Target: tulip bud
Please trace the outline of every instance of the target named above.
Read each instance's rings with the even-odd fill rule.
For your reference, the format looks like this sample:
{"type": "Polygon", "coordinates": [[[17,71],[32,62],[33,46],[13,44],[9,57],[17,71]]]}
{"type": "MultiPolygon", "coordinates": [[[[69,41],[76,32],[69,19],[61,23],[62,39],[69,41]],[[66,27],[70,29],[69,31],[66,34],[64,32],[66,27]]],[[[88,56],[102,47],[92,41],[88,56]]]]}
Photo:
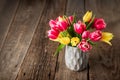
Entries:
{"type": "Polygon", "coordinates": [[[112,45],[110,41],[111,39],[112,41],[113,35],[114,34],[107,32],[102,32],[102,36],[101,41],[102,41],[109,44],[110,45],[112,45]]]}
{"type": "Polygon", "coordinates": [[[77,47],[79,48],[84,52],[86,52],[92,49],[92,47],[86,40],[82,40],[78,45],[77,47]]]}
{"type": "Polygon", "coordinates": [[[76,46],[80,41],[81,40],[77,37],[73,37],[71,40],[71,44],[72,46],[76,46]]]}
{"type": "Polygon", "coordinates": [[[48,31],[48,37],[53,40],[57,38],[59,34],[59,31],[55,29],[52,29],[48,31]]]}
{"type": "Polygon", "coordinates": [[[85,22],[89,22],[92,17],[92,11],[87,11],[85,15],[83,17],[83,21],[85,22]]]}
{"type": "Polygon", "coordinates": [[[51,20],[49,21],[49,25],[51,28],[55,28],[56,24],[56,21],[55,20],[51,20]]]}
{"type": "Polygon", "coordinates": [[[87,39],[89,37],[90,33],[89,31],[84,31],[82,34],[82,38],[87,39]]]}
{"type": "Polygon", "coordinates": [[[90,34],[90,39],[93,41],[99,41],[102,37],[102,32],[99,30],[97,30],[93,32],[90,34]]]}
{"type": "Polygon", "coordinates": [[[70,21],[70,23],[72,23],[74,19],[74,17],[73,16],[69,16],[68,18],[70,21]]]}
{"type": "Polygon", "coordinates": [[[59,42],[62,44],[65,44],[66,45],[70,43],[70,38],[68,37],[61,37],[63,38],[59,38],[59,42]]]}
{"type": "Polygon", "coordinates": [[[65,21],[65,19],[61,16],[58,17],[58,21],[62,22],[60,21],[65,21]]]}
{"type": "Polygon", "coordinates": [[[104,19],[95,19],[94,24],[94,28],[95,26],[96,30],[101,30],[105,28],[106,28],[106,22],[105,24],[104,19]]]}
{"type": "Polygon", "coordinates": [[[68,23],[65,21],[58,21],[57,24],[57,29],[61,31],[65,31],[68,27],[68,23]]]}
{"type": "Polygon", "coordinates": [[[86,30],[86,25],[80,21],[77,22],[79,23],[74,23],[74,28],[75,32],[79,34],[84,33],[82,32],[86,30]]]}

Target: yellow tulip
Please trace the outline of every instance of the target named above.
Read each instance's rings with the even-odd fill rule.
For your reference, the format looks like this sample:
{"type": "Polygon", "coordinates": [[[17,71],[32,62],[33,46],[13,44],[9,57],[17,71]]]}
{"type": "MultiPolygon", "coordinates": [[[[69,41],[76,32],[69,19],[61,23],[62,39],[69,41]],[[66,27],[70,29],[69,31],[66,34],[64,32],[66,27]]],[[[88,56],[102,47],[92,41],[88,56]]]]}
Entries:
{"type": "Polygon", "coordinates": [[[92,11],[87,11],[85,15],[83,16],[83,20],[84,22],[88,22],[92,17],[92,11]]]}
{"type": "Polygon", "coordinates": [[[66,20],[63,16],[59,16],[58,19],[58,21],[62,22],[60,21],[65,21],[66,20]]]}
{"type": "Polygon", "coordinates": [[[110,45],[112,45],[110,41],[113,37],[113,34],[108,32],[102,32],[102,36],[101,41],[108,43],[110,45]]]}
{"type": "Polygon", "coordinates": [[[61,37],[63,38],[59,38],[59,42],[62,44],[65,44],[66,45],[70,43],[70,38],[68,37],[61,37]]]}
{"type": "Polygon", "coordinates": [[[71,40],[71,44],[72,46],[76,46],[80,41],[78,37],[73,37],[71,40]]]}

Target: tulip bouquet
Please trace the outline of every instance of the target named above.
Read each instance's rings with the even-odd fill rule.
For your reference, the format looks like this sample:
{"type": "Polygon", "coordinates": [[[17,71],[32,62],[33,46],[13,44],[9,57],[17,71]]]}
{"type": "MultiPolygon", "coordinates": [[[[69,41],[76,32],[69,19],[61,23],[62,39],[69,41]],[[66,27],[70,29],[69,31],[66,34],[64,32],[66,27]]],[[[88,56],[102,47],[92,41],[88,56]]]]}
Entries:
{"type": "Polygon", "coordinates": [[[57,17],[55,20],[51,20],[49,21],[49,25],[51,29],[48,32],[48,36],[50,40],[55,41],[60,43],[60,44],[57,49],[55,53],[55,56],[63,47],[64,49],[65,45],[68,45],[74,47],[78,47],[81,51],[86,52],[87,52],[92,49],[92,46],[97,43],[95,42],[102,41],[109,44],[110,45],[112,45],[110,41],[113,37],[113,34],[108,32],[105,32],[102,30],[106,28],[106,24],[104,20],[105,19],[99,18],[95,18],[95,15],[92,14],[92,11],[87,11],[83,17],[83,20],[82,21],[80,20],[77,21],[76,18],[78,17],[74,16],[76,15],[70,16],[67,17],[66,15],[57,17]]]}

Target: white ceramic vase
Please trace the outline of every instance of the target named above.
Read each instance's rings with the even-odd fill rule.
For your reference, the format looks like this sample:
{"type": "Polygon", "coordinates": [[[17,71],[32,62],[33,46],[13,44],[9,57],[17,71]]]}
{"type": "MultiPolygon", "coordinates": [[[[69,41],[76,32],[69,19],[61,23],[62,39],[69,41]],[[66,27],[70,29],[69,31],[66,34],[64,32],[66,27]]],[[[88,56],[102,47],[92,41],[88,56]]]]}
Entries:
{"type": "Polygon", "coordinates": [[[88,62],[88,53],[83,52],[79,49],[77,47],[67,46],[66,45],[65,54],[65,63],[67,67],[71,70],[76,71],[80,71],[84,70],[87,66],[88,62]]]}

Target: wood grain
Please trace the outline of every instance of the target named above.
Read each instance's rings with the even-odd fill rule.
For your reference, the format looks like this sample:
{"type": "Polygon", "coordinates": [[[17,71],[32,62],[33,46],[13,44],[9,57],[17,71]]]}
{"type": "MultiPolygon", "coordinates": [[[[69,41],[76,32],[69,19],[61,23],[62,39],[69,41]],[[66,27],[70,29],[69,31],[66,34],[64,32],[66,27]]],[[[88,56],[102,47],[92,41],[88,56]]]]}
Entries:
{"type": "Polygon", "coordinates": [[[90,59],[89,64],[90,62],[90,67],[89,76],[90,80],[119,80],[120,78],[120,54],[119,50],[120,46],[119,42],[120,40],[120,22],[119,24],[120,18],[120,14],[119,16],[120,12],[120,4],[119,6],[120,1],[118,0],[94,0],[90,1],[92,0],[87,0],[85,4],[86,4],[86,10],[91,10],[98,16],[96,17],[100,17],[104,18],[107,24],[106,32],[107,31],[112,32],[114,35],[114,39],[112,41],[113,46],[110,46],[104,43],[99,43],[98,46],[95,47],[91,52],[90,59]]]}
{"type": "Polygon", "coordinates": [[[16,11],[18,7],[19,0],[10,0],[12,1],[6,0],[1,0],[0,3],[0,50],[1,52],[1,48],[4,43],[7,33],[12,22],[14,18],[16,11]]]}
{"type": "Polygon", "coordinates": [[[11,25],[7,36],[0,53],[0,80],[15,80],[16,77],[22,62],[26,54],[28,48],[30,44],[31,40],[33,36],[33,34],[36,28],[36,26],[38,23],[41,12],[42,14],[43,7],[40,7],[44,5],[40,4],[42,5],[38,5],[38,4],[43,2],[44,4],[44,1],[34,0],[23,0],[19,2],[21,3],[20,4],[15,16],[15,17],[12,24],[11,25]]]}
{"type": "MultiPolygon", "coordinates": [[[[87,80],[87,69],[81,72],[75,72],[68,69],[65,64],[65,58],[64,60],[65,56],[64,53],[65,55],[64,51],[65,52],[64,50],[60,52],[59,55],[57,63],[57,70],[55,78],[55,80],[87,80]]],[[[75,1],[71,0],[68,0],[67,4],[65,5],[67,5],[66,8],[66,14],[69,15],[73,15],[74,13],[75,11],[75,13],[78,18],[78,20],[82,19],[82,17],[84,13],[84,0],[73,0],[75,1]]]]}
{"type": "Polygon", "coordinates": [[[59,44],[49,40],[46,33],[50,28],[48,25],[48,23],[50,19],[54,19],[58,16],[64,14],[65,8],[65,6],[66,0],[49,0],[49,1],[47,0],[46,3],[46,7],[45,5],[44,11],[41,18],[38,26],[36,30],[31,44],[29,49],[28,50],[27,54],[21,67],[18,75],[17,80],[54,80],[56,69],[56,63],[57,55],[55,58],[53,55],[54,52],[58,45],[59,44]]]}

